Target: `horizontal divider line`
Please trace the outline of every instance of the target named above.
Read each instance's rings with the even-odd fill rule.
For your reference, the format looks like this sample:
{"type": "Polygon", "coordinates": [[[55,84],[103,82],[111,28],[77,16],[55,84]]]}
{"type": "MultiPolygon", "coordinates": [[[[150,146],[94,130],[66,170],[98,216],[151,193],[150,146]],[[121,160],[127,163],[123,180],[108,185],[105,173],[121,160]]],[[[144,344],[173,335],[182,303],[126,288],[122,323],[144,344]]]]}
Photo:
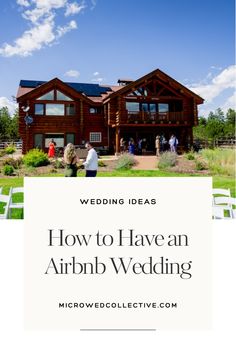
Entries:
{"type": "Polygon", "coordinates": [[[80,329],[80,331],[156,331],[156,329],[80,329]]]}

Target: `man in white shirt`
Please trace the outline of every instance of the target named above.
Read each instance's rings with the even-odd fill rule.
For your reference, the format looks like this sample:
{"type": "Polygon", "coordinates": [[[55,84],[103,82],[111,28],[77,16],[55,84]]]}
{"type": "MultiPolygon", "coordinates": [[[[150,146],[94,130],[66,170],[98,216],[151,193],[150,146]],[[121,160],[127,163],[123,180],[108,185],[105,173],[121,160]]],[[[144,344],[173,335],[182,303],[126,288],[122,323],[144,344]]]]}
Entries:
{"type": "Polygon", "coordinates": [[[86,177],[96,177],[98,166],[98,157],[96,152],[90,142],[87,142],[85,146],[88,151],[88,154],[86,160],[83,164],[85,168],[86,172],[86,177]]]}

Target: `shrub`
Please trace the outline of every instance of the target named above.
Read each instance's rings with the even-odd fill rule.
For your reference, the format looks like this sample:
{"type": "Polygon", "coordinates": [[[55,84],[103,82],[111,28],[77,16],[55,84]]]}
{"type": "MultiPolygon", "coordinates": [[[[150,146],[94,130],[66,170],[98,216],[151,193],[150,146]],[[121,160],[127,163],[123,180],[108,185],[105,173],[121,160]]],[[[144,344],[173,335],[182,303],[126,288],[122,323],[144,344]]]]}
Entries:
{"type": "Polygon", "coordinates": [[[177,159],[177,154],[172,152],[164,152],[160,157],[159,163],[158,164],[158,168],[161,169],[167,169],[176,165],[177,159]]]}
{"type": "Polygon", "coordinates": [[[197,159],[196,162],[196,170],[200,171],[202,170],[206,170],[208,167],[206,161],[199,159],[197,159]]]}
{"type": "Polygon", "coordinates": [[[21,157],[20,157],[16,159],[10,157],[6,159],[5,159],[3,163],[3,165],[7,165],[11,166],[15,169],[20,169],[18,168],[22,165],[23,161],[21,157]]]}
{"type": "Polygon", "coordinates": [[[61,169],[65,168],[65,164],[61,159],[57,159],[55,160],[51,163],[54,169],[61,169]]]}
{"type": "Polygon", "coordinates": [[[3,168],[3,171],[4,175],[11,176],[14,174],[14,170],[13,166],[7,165],[6,164],[3,168]]]}
{"type": "Polygon", "coordinates": [[[4,156],[6,154],[5,149],[1,150],[0,151],[0,157],[4,156]]]}
{"type": "Polygon", "coordinates": [[[12,145],[9,146],[4,149],[6,154],[10,154],[9,155],[14,153],[16,150],[16,148],[12,145]]]}
{"type": "Polygon", "coordinates": [[[49,164],[48,155],[41,150],[37,149],[32,149],[23,157],[23,161],[26,166],[36,167],[43,166],[49,164]]]}
{"type": "Polygon", "coordinates": [[[192,152],[187,153],[185,155],[186,159],[190,160],[194,160],[195,158],[194,153],[192,152]]]}
{"type": "Polygon", "coordinates": [[[101,167],[106,167],[107,166],[103,160],[99,160],[98,162],[98,166],[101,167]]]}
{"type": "Polygon", "coordinates": [[[136,162],[134,156],[126,153],[126,154],[121,155],[117,161],[115,169],[118,170],[125,169],[123,170],[131,169],[133,165],[134,166],[136,162]]]}

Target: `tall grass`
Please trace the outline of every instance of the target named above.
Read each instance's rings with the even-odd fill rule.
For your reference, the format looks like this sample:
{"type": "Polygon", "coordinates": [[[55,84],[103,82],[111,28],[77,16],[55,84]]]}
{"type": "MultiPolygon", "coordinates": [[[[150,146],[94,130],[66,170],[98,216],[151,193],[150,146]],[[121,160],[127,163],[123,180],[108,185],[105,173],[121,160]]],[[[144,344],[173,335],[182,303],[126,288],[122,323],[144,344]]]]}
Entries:
{"type": "Polygon", "coordinates": [[[127,170],[132,168],[136,163],[136,161],[133,155],[125,153],[118,158],[115,169],[118,170],[127,170]]]}
{"type": "Polygon", "coordinates": [[[207,161],[208,167],[212,174],[216,175],[235,176],[235,149],[221,149],[217,148],[215,149],[203,149],[200,153],[205,160],[207,161]]]}
{"type": "Polygon", "coordinates": [[[158,164],[158,168],[162,170],[168,169],[169,168],[175,166],[177,162],[177,154],[176,154],[172,152],[163,152],[165,153],[161,154],[158,164]]]}

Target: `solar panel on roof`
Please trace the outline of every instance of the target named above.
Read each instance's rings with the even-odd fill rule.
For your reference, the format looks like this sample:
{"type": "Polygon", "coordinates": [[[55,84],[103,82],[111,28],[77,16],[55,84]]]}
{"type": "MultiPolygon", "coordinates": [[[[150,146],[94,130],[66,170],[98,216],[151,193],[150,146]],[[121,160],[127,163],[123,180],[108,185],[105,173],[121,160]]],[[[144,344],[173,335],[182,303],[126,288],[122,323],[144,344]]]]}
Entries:
{"type": "MultiPolygon", "coordinates": [[[[92,96],[97,97],[101,96],[101,94],[108,92],[106,91],[111,91],[111,87],[102,87],[98,85],[100,84],[80,83],[64,83],[66,84],[75,90],[80,93],[83,93],[88,96],[92,96]]],[[[22,87],[35,88],[47,82],[45,81],[25,80],[21,80],[20,82],[20,86],[22,87]]]]}

